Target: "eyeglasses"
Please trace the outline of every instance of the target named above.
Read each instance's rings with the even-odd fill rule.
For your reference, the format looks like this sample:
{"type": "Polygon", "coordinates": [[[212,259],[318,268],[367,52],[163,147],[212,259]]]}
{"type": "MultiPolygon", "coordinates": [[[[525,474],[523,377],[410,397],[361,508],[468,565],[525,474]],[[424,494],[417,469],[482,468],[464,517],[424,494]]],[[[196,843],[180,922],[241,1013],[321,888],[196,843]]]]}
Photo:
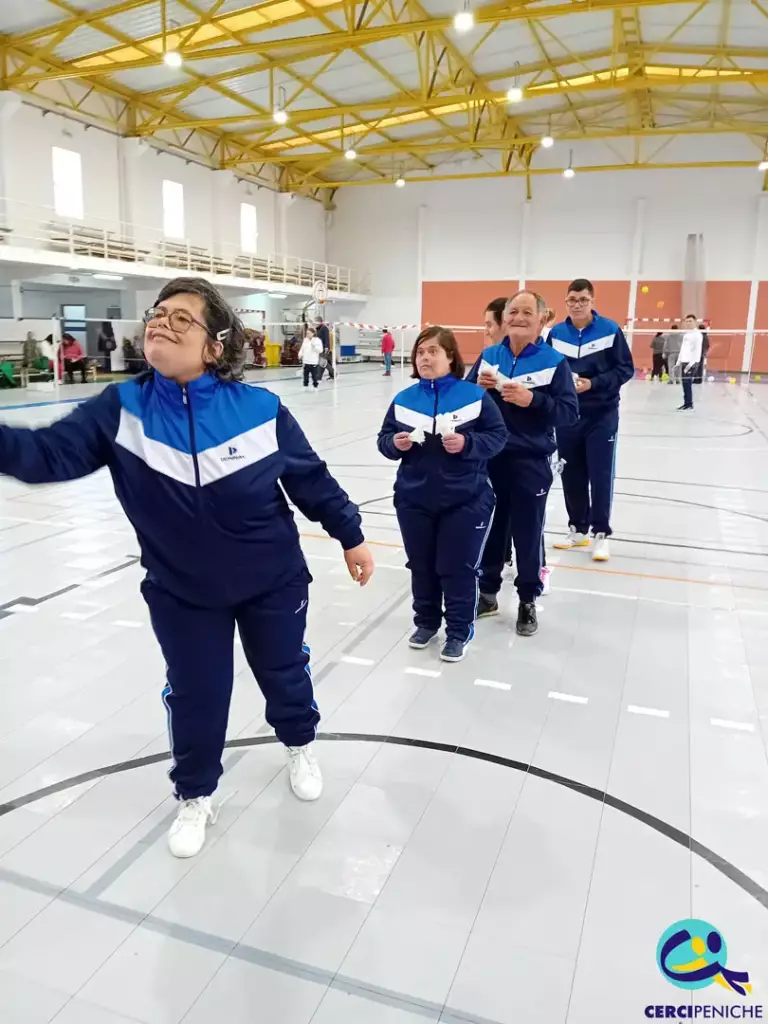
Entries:
{"type": "Polygon", "coordinates": [[[583,298],[568,298],[565,300],[565,304],[570,307],[584,307],[590,304],[593,298],[589,297],[585,297],[583,298]]]}
{"type": "Polygon", "coordinates": [[[144,324],[146,326],[153,321],[166,318],[172,330],[179,334],[184,334],[194,325],[199,326],[208,333],[208,326],[197,320],[184,310],[178,309],[169,311],[162,307],[153,307],[146,310],[144,316],[144,324]]]}

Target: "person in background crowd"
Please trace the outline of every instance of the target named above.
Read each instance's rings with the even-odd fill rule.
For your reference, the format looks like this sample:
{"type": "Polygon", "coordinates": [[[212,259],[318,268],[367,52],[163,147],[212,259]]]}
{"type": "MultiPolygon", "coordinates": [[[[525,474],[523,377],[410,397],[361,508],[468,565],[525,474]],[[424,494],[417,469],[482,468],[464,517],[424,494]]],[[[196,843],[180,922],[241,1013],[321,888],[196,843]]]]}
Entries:
{"type": "Polygon", "coordinates": [[[650,344],[652,356],[652,369],[650,379],[658,378],[661,382],[665,367],[664,349],[665,341],[664,333],[660,331],[656,333],[650,344]]]}
{"type": "Polygon", "coordinates": [[[74,384],[74,372],[79,370],[82,384],[87,383],[87,376],[89,364],[81,345],[72,335],[65,333],[62,337],[61,344],[59,348],[59,374],[62,374],[62,367],[65,374],[67,383],[74,384]]]}
{"type": "Polygon", "coordinates": [[[493,299],[484,310],[484,348],[500,344],[507,334],[504,325],[504,311],[507,301],[507,297],[493,299]]]}
{"type": "Polygon", "coordinates": [[[504,314],[505,335],[501,343],[484,350],[467,377],[489,393],[504,417],[507,430],[506,447],[489,463],[489,474],[496,496],[496,515],[482,559],[478,618],[499,614],[498,593],[502,584],[502,572],[511,537],[516,553],[517,577],[515,581],[519,599],[516,629],[520,636],[532,636],[538,629],[535,600],[543,591],[541,576],[544,520],[547,498],[553,479],[550,459],[556,447],[555,430],[576,423],[578,405],[572,377],[563,356],[539,340],[547,307],[539,294],[524,289],[507,301],[504,314]]]}
{"type": "Polygon", "coordinates": [[[35,368],[40,358],[39,344],[33,332],[27,332],[25,340],[22,349],[22,366],[25,368],[35,368]]]}
{"type": "Polygon", "coordinates": [[[391,376],[392,364],[392,355],[395,350],[395,342],[393,337],[385,325],[383,333],[381,345],[381,349],[384,359],[384,376],[391,376]]]}
{"type": "Polygon", "coordinates": [[[477,601],[477,569],[492,522],[495,501],[487,470],[488,460],[502,450],[508,438],[504,422],[492,400],[478,386],[464,381],[464,364],[453,332],[435,325],[419,333],[410,358],[417,383],[400,392],[390,406],[378,437],[378,449],[387,458],[400,461],[395,484],[395,505],[411,573],[415,629],[408,643],[413,649],[425,649],[441,627],[445,603],[446,639],[440,655],[443,661],[460,662],[473,636],[477,601]]]}
{"type": "Polygon", "coordinates": [[[694,382],[700,384],[706,380],[706,367],[708,359],[708,355],[710,348],[710,340],[707,331],[707,325],[703,322],[698,322],[698,328],[702,333],[702,355],[694,382]]]}
{"type": "Polygon", "coordinates": [[[673,324],[670,329],[664,336],[664,343],[663,352],[668,370],[670,384],[680,380],[680,375],[677,364],[682,341],[682,337],[677,324],[673,324]]]}
{"type": "Polygon", "coordinates": [[[554,547],[562,549],[588,546],[590,526],[595,540],[592,558],[596,561],[606,561],[609,557],[610,518],[612,501],[616,445],[618,436],[620,389],[634,374],[633,360],[623,332],[616,322],[600,315],[594,308],[594,286],[586,279],[576,279],[569,286],[565,301],[569,314],[565,321],[554,325],[550,335],[551,345],[566,358],[574,376],[579,402],[579,419],[575,424],[557,429],[558,451],[564,462],[562,480],[570,533],[554,547]]]}
{"type": "Polygon", "coordinates": [[[319,372],[319,379],[322,380],[323,374],[327,370],[329,378],[334,381],[335,373],[334,358],[329,327],[318,317],[316,332],[318,337],[322,344],[322,351],[319,372]]]}
{"type": "Polygon", "coordinates": [[[110,372],[111,368],[111,354],[117,347],[113,327],[111,321],[103,321],[100,327],[97,342],[97,347],[102,356],[102,367],[105,372],[110,372]]]}
{"type": "Polygon", "coordinates": [[[74,480],[108,466],[119,501],[137,534],[147,574],[141,588],[168,669],[164,694],[172,756],[171,778],[180,807],[167,839],[174,857],[194,857],[203,846],[207,826],[217,819],[212,797],[218,785],[233,682],[233,636],[237,625],[245,655],[266,699],[266,718],[287,750],[290,786],[299,800],[317,800],[322,793],[322,775],[312,750],[319,718],[304,639],[310,579],[288,500],[340,542],[351,578],[365,586],[374,569],[363,538],[359,512],[308,443],[295,419],[272,392],[240,384],[244,340],[242,324],[215,287],[203,279],[180,278],[166,284],[145,316],[145,352],[153,371],[107,389],[49,427],[37,430],[0,427],[0,471],[32,484],[74,480]]]}
{"type": "Polygon", "coordinates": [[[554,310],[550,308],[547,308],[545,315],[541,333],[541,340],[547,342],[553,325],[556,319],[556,314],[554,310]]]}
{"type": "Polygon", "coordinates": [[[684,325],[685,329],[678,358],[678,365],[682,372],[683,405],[678,408],[682,410],[690,410],[694,408],[692,387],[693,383],[700,382],[701,366],[703,355],[703,347],[704,335],[699,327],[695,314],[689,314],[684,319],[684,325]]]}
{"type": "Polygon", "coordinates": [[[299,354],[303,369],[303,386],[307,389],[311,378],[313,386],[316,390],[319,384],[320,370],[320,361],[322,354],[322,342],[317,338],[314,328],[308,326],[299,354]]]}

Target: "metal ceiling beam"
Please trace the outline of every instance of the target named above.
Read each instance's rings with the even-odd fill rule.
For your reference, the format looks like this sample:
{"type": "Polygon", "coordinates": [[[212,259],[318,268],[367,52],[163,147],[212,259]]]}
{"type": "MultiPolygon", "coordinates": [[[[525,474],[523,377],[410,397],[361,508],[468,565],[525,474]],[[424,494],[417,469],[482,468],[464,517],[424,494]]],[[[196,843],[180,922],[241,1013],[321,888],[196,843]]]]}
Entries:
{"type": "MultiPolygon", "coordinates": [[[[681,136],[704,136],[716,134],[735,134],[761,136],[766,132],[766,122],[717,122],[713,125],[707,122],[699,126],[688,125],[647,128],[641,126],[591,130],[587,125],[582,133],[574,131],[556,134],[556,142],[615,140],[625,138],[659,138],[681,136]]],[[[402,154],[408,151],[417,154],[427,154],[445,151],[467,152],[489,150],[507,150],[512,146],[534,143],[534,148],[538,148],[539,143],[529,135],[481,138],[474,140],[468,138],[458,143],[453,137],[427,142],[420,137],[362,148],[356,147],[359,158],[365,159],[381,156],[402,154]]],[[[324,154],[313,153],[309,154],[284,154],[280,156],[262,157],[259,161],[265,164],[299,164],[303,162],[317,161],[324,154]]]]}
{"type": "MultiPolygon", "coordinates": [[[[755,169],[756,163],[748,161],[729,161],[713,161],[662,163],[648,163],[638,162],[601,165],[578,166],[574,169],[579,173],[586,173],[649,170],[682,170],[727,168],[732,169],[755,169]]],[[[418,175],[408,177],[407,184],[426,183],[451,180],[480,180],[496,178],[538,176],[562,176],[562,168],[523,168],[518,170],[505,171],[418,175]]],[[[356,180],[324,182],[322,186],[335,188],[369,186],[385,184],[378,179],[356,179],[356,180]]]]}
{"type": "MultiPolygon", "coordinates": [[[[567,16],[572,17],[644,5],[650,0],[590,0],[586,3],[575,4],[571,2],[548,5],[535,0],[526,3],[519,0],[515,7],[504,3],[475,8],[474,14],[476,24],[490,24],[521,20],[533,17],[540,20],[567,16]]],[[[452,16],[403,21],[352,31],[339,31],[322,35],[323,45],[338,50],[367,45],[413,34],[418,36],[443,33],[452,28],[452,16]]],[[[242,56],[251,53],[262,55],[290,51],[294,61],[307,58],[303,51],[316,51],[318,36],[299,36],[280,39],[257,40],[243,45],[183,47],[182,52],[187,62],[242,56]]],[[[26,78],[26,82],[100,77],[122,71],[156,67],[162,63],[162,55],[159,49],[157,57],[120,61],[109,60],[95,65],[89,62],[101,58],[91,57],[76,62],[65,70],[26,78]]],[[[654,6],[673,5],[679,4],[680,0],[653,0],[654,6]]]]}

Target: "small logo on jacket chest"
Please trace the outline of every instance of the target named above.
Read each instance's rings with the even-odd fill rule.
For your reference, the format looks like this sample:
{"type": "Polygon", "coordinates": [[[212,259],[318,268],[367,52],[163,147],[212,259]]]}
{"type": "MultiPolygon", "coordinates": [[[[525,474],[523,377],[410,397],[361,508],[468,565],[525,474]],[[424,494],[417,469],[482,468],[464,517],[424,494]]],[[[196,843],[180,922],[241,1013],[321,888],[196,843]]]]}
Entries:
{"type": "Polygon", "coordinates": [[[220,457],[222,462],[235,461],[241,460],[245,458],[245,456],[238,454],[238,449],[233,446],[228,446],[228,455],[220,457]]]}

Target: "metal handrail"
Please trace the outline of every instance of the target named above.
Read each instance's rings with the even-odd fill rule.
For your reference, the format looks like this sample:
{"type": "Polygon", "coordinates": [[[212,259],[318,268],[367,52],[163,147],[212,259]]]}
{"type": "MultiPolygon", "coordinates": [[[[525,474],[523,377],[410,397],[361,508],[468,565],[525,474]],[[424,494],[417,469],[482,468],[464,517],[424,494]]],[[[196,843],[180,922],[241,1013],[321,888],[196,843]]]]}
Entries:
{"type": "Polygon", "coordinates": [[[0,244],[22,245],[68,253],[73,257],[86,256],[132,263],[145,263],[194,272],[201,271],[281,284],[289,284],[311,288],[319,281],[323,281],[330,292],[361,292],[367,275],[347,267],[281,254],[242,253],[238,247],[224,244],[213,248],[196,245],[188,239],[172,240],[164,238],[157,229],[112,222],[99,224],[67,221],[56,217],[52,210],[0,198],[0,244]]]}

